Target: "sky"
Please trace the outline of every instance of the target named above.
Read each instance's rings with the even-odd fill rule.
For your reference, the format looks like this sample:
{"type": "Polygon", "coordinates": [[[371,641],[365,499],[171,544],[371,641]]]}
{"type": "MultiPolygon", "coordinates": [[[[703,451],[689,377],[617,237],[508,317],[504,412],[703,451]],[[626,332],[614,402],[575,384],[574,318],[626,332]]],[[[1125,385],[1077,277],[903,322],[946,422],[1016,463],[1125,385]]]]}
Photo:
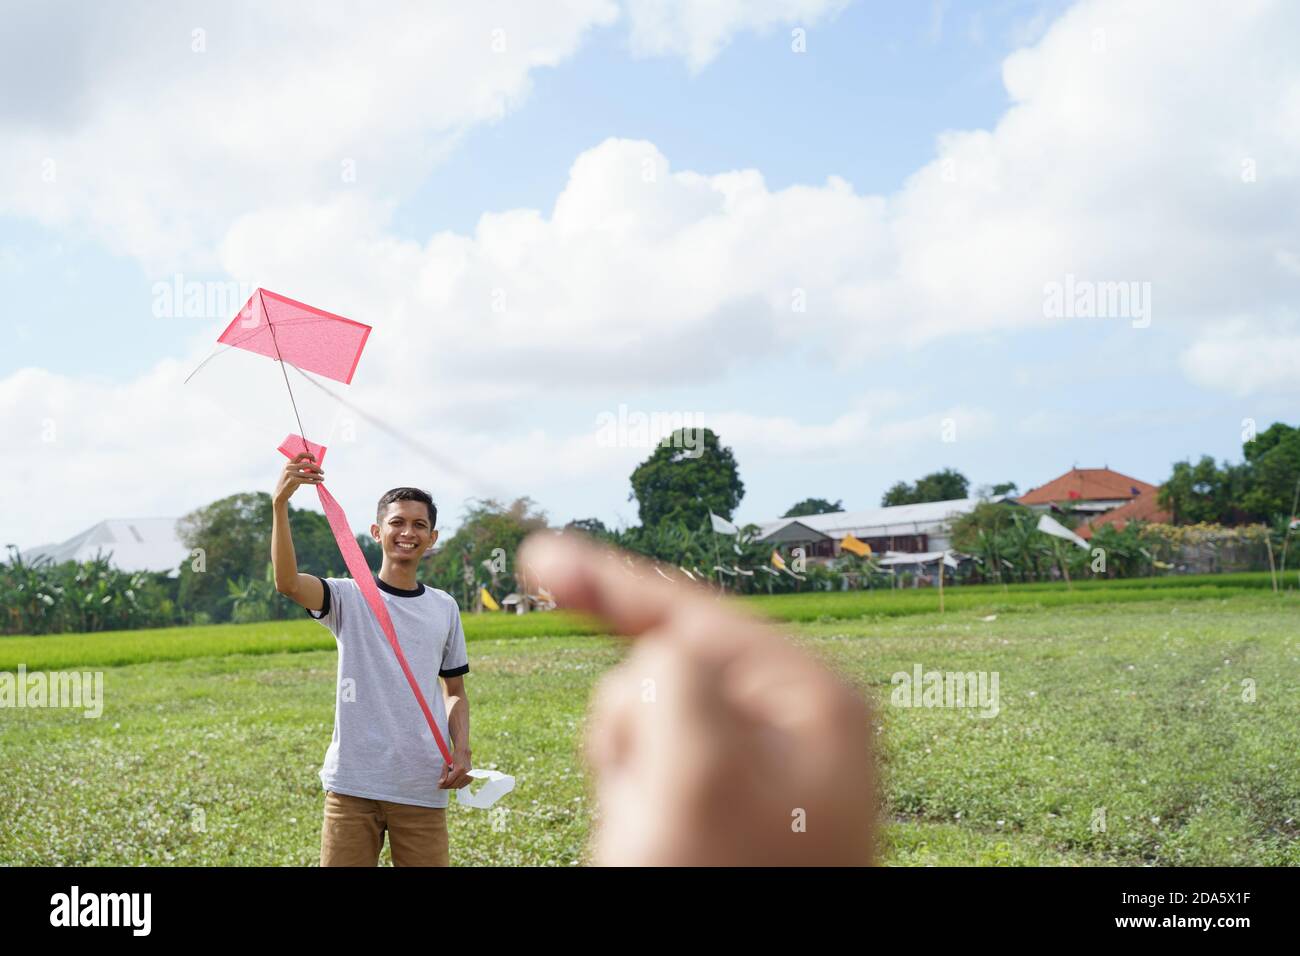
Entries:
{"type": "Polygon", "coordinates": [[[154,5],[128,1],[103,10],[75,3],[0,2],[0,276],[0,545],[59,542],[105,518],[176,516],[234,492],[271,490],[283,460],[274,448],[298,425],[278,367],[257,355],[222,351],[186,383],[253,288],[264,287],[374,326],[353,383],[331,386],[348,404],[292,379],[306,437],[330,446],[326,481],[361,531],[383,490],[406,483],[430,489],[450,530],[470,498],[530,496],[555,524],[582,517],[635,525],[628,475],[674,423],[707,425],[733,450],[746,491],[735,518],[762,522],[810,495],[872,508],[889,485],[952,466],[978,486],[1013,480],[1023,492],[1073,467],[1109,467],[1156,484],[1186,457],[1240,460],[1242,439],[1279,419],[1295,423],[1300,363],[1300,7],[1280,1],[871,3],[864,0],[578,0],[508,3],[154,5]],[[657,428],[601,428],[643,416],[657,428]]]}

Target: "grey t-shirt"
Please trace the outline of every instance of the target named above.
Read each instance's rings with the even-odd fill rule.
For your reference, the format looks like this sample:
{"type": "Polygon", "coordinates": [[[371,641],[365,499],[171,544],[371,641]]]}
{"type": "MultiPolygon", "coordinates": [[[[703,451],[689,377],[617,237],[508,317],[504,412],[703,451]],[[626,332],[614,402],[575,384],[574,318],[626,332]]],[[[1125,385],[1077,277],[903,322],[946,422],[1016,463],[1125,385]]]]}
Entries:
{"type": "MultiPolygon", "coordinates": [[[[437,788],[444,762],[426,720],[387,639],[355,580],[348,578],[324,578],[325,596],[321,613],[307,612],[333,632],[339,649],[334,730],[319,776],[325,789],[352,796],[429,807],[447,807],[450,791],[437,788]]],[[[445,704],[438,677],[456,677],[468,672],[466,645],[458,606],[449,593],[422,585],[410,590],[396,588],[374,578],[391,617],[400,646],[448,746],[453,746],[448,731],[445,704]]]]}

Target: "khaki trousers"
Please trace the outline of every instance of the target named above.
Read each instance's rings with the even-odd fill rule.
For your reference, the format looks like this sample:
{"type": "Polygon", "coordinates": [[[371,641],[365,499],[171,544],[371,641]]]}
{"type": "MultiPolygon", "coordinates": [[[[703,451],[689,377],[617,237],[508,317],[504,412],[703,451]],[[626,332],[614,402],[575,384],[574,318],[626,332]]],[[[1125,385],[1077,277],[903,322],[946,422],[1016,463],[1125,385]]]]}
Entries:
{"type": "Polygon", "coordinates": [[[368,799],[326,791],[321,843],[320,866],[376,866],[387,830],[393,866],[449,866],[449,844],[445,808],[432,808],[368,799]]]}

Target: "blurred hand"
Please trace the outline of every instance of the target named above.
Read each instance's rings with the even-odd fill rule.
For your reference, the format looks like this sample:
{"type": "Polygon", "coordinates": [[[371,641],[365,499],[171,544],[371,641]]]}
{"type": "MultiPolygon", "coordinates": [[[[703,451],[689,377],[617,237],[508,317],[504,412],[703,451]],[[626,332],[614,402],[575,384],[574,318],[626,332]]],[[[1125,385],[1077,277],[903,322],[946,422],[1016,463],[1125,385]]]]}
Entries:
{"type": "Polygon", "coordinates": [[[859,693],[756,617],[694,585],[666,581],[649,565],[575,535],[544,532],[529,537],[518,556],[529,583],[545,585],[562,607],[596,614],[635,643],[626,661],[601,680],[592,705],[586,747],[599,809],[592,854],[598,865],[854,865],[871,863],[875,820],[869,711],[859,693]]]}

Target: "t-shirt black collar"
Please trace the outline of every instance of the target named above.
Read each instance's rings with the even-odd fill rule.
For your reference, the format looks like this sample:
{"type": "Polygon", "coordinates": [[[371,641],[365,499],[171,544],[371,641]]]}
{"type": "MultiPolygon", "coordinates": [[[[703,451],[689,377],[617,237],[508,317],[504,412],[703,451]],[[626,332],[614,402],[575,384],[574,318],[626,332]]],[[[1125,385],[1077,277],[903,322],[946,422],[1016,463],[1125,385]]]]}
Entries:
{"type": "Polygon", "coordinates": [[[392,586],[375,575],[374,579],[379,589],[389,594],[402,597],[416,597],[422,595],[425,590],[425,585],[421,582],[417,582],[417,587],[413,589],[403,589],[392,586]]]}

